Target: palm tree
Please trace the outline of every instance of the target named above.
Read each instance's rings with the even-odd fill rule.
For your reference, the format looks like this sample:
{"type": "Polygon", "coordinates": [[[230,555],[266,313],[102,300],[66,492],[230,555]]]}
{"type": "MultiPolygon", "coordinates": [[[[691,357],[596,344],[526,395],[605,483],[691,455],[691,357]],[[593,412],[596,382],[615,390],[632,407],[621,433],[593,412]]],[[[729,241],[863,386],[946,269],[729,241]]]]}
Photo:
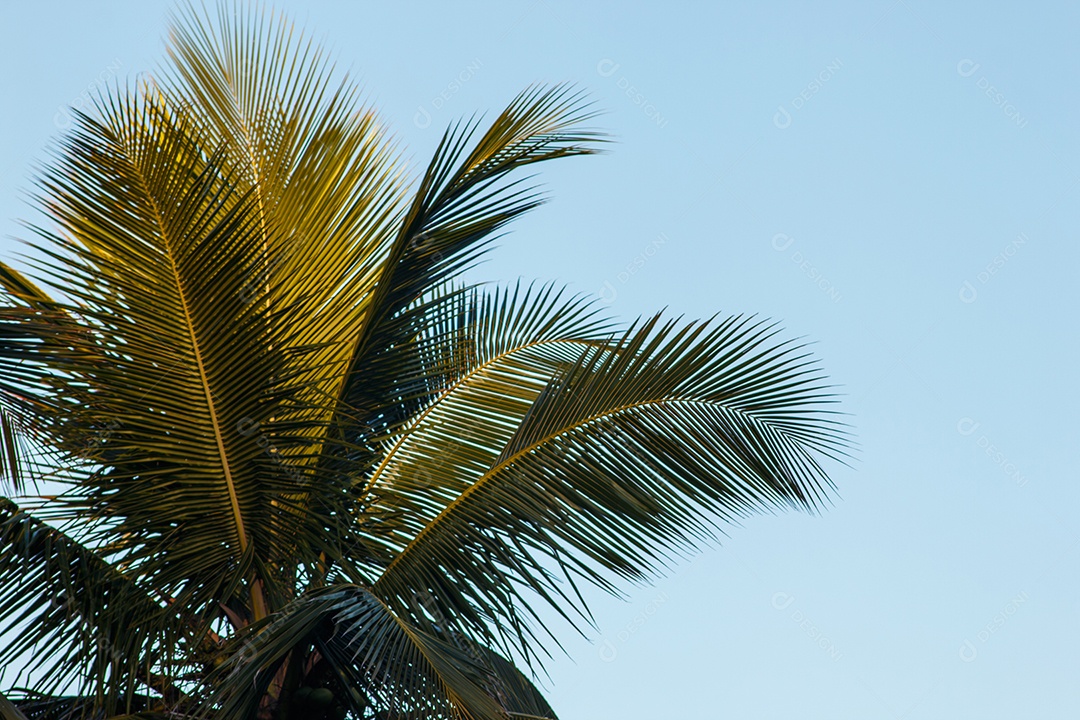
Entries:
{"type": "Polygon", "coordinates": [[[80,115],[40,177],[37,198],[50,222],[35,227],[25,273],[0,264],[0,445],[8,497],[0,499],[0,617],[5,635],[3,718],[135,717],[286,718],[555,718],[531,680],[556,642],[542,620],[547,606],[586,631],[591,620],[577,587],[583,581],[617,593],[625,582],[642,581],[728,522],[760,510],[820,507],[831,487],[819,461],[844,455],[846,436],[819,371],[800,344],[779,340],[776,325],[743,316],[693,322],[656,316],[619,326],[588,300],[549,285],[494,288],[462,284],[461,276],[505,225],[542,201],[519,172],[533,163],[595,152],[604,138],[583,126],[593,115],[579,94],[564,87],[528,89],[486,126],[476,119],[449,127],[424,172],[408,175],[386,131],[319,47],[275,15],[240,4],[211,15],[188,8],[174,19],[164,71],[101,97],[94,112],[80,115]]]}

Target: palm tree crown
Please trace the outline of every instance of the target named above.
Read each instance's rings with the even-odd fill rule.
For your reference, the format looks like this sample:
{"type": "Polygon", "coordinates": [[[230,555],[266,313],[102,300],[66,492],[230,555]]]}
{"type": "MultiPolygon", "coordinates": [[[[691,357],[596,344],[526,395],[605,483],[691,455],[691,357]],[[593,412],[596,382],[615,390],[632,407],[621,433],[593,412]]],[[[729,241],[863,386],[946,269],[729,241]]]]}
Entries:
{"type": "Polygon", "coordinates": [[[595,152],[604,137],[583,126],[593,116],[580,95],[564,87],[528,89],[490,123],[462,122],[448,129],[424,172],[410,178],[385,130],[316,44],[264,10],[239,5],[212,16],[189,8],[174,19],[164,71],[100,97],[95,111],[80,115],[40,177],[37,199],[51,221],[38,228],[26,274],[0,264],[0,453],[10,498],[0,498],[0,618],[12,641],[0,651],[0,666],[26,670],[0,694],[0,716],[7,717],[550,718],[555,714],[528,678],[552,645],[538,608],[548,605],[581,628],[590,618],[575,584],[585,581],[616,592],[622,582],[643,580],[724,523],[763,509],[819,507],[831,487],[819,461],[844,454],[846,435],[829,410],[830,394],[801,344],[778,340],[775,325],[743,316],[693,322],[656,316],[619,326],[587,299],[548,285],[495,288],[463,285],[459,278],[505,225],[543,200],[519,175],[531,163],[595,152]],[[35,496],[40,481],[58,492],[35,496]]]}

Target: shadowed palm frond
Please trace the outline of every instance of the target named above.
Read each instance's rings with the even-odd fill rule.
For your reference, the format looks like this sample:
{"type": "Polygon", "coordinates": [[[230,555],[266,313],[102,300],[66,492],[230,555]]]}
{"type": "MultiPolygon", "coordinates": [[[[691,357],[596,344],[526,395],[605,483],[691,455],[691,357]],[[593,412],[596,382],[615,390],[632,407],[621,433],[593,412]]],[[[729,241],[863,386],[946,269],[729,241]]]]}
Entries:
{"type": "Polygon", "coordinates": [[[366,709],[394,717],[449,717],[482,720],[500,720],[506,716],[488,689],[491,678],[481,658],[402,619],[366,589],[351,585],[329,586],[300,598],[276,615],[249,629],[243,651],[221,670],[216,691],[208,703],[216,719],[225,720],[248,718],[250,710],[271,688],[277,678],[286,678],[284,687],[272,692],[276,703],[298,710],[302,704],[299,688],[327,688],[347,710],[361,716],[366,709]]]}
{"type": "Polygon", "coordinates": [[[35,678],[34,691],[48,695],[64,690],[103,699],[106,712],[116,712],[150,692],[175,698],[179,690],[166,680],[166,671],[188,665],[206,629],[152,597],[117,568],[69,536],[31,516],[6,499],[0,504],[0,605],[0,615],[15,628],[0,654],[0,666],[9,666],[18,660],[28,663],[23,670],[35,678]]]}
{"type": "Polygon", "coordinates": [[[44,429],[51,424],[52,387],[45,380],[36,350],[42,342],[49,344],[54,353],[64,354],[69,347],[67,340],[79,330],[67,315],[52,302],[44,292],[17,270],[0,261],[0,287],[5,292],[0,304],[0,489],[17,496],[27,492],[27,480],[36,480],[34,452],[49,454],[49,448],[33,441],[48,436],[44,429]]]}
{"type": "Polygon", "coordinates": [[[3,720],[30,720],[2,693],[0,693],[0,717],[3,720]]]}
{"type": "Polygon", "coordinates": [[[816,458],[841,453],[846,445],[842,425],[829,419],[827,390],[800,346],[776,341],[774,327],[739,317],[712,324],[680,324],[652,319],[608,347],[587,347],[569,368],[552,374],[542,389],[534,385],[525,402],[513,403],[502,392],[485,395],[463,387],[442,398],[440,412],[489,419],[463,450],[447,452],[449,424],[421,423],[398,444],[415,450],[398,454],[394,493],[408,500],[395,556],[373,589],[394,606],[407,607],[410,594],[422,589],[438,600],[442,613],[465,624],[475,636],[492,641],[488,628],[494,625],[526,652],[533,640],[528,624],[538,618],[518,588],[527,586],[564,614],[569,606],[586,612],[570,589],[574,577],[583,577],[613,592],[613,577],[642,580],[671,561],[667,550],[684,551],[713,536],[710,527],[754,511],[793,507],[813,510],[824,498],[829,483],[816,458]],[[560,568],[569,586],[552,574],[551,567],[560,568]]]}
{"type": "Polygon", "coordinates": [[[497,680],[497,698],[511,720],[558,720],[557,715],[535,685],[512,663],[496,653],[488,651],[485,656],[487,665],[491,668],[497,680]]]}

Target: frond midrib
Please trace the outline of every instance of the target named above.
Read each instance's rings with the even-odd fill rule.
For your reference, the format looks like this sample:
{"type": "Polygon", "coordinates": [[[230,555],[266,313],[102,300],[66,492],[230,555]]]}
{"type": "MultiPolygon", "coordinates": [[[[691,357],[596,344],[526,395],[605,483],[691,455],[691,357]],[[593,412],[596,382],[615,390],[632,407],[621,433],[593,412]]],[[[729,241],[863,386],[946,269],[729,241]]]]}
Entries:
{"type": "Polygon", "coordinates": [[[373,473],[363,492],[364,496],[373,489],[380,476],[403,444],[412,437],[412,433],[427,417],[444,403],[452,394],[469,381],[498,362],[518,353],[546,345],[563,343],[568,344],[583,344],[593,346],[598,344],[594,341],[569,338],[551,338],[517,345],[492,356],[469,371],[445,390],[422,411],[387,452],[383,460],[373,473]]]}
{"type": "MultiPolygon", "coordinates": [[[[221,464],[223,476],[227,489],[241,553],[245,553],[250,543],[246,530],[230,463],[224,442],[224,437],[218,416],[203,357],[201,347],[192,318],[189,304],[171,246],[170,237],[159,206],[154,195],[150,192],[139,163],[133,162],[132,167],[138,178],[145,196],[150,204],[166,251],[171,275],[176,287],[186,329],[197,368],[199,383],[203,393],[221,464]]],[[[126,148],[130,155],[132,149],[126,148]]]]}

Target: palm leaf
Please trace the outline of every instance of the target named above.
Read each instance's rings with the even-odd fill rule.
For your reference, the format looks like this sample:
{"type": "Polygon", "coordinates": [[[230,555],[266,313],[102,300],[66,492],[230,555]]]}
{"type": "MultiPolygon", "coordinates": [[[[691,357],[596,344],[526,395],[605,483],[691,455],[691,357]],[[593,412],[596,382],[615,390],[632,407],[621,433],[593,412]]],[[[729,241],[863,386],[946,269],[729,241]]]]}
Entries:
{"type": "Polygon", "coordinates": [[[307,427],[305,439],[319,435],[318,427],[335,408],[322,399],[334,395],[349,358],[351,348],[393,237],[394,226],[404,207],[396,158],[373,112],[359,105],[355,87],[343,80],[335,86],[333,66],[318,46],[282,18],[269,22],[269,11],[254,5],[220,6],[216,20],[191,5],[174,21],[161,90],[174,102],[189,109],[212,146],[225,152],[227,166],[235,169],[237,186],[255,198],[264,253],[239,291],[240,299],[297,308],[290,317],[294,327],[288,338],[277,339],[291,347],[319,348],[307,361],[308,372],[300,378],[311,386],[296,408],[279,416],[307,427]]]}
{"type": "Polygon", "coordinates": [[[365,493],[380,511],[399,514],[404,541],[422,529],[425,512],[410,501],[410,497],[442,505],[466,489],[471,479],[458,473],[460,467],[485,463],[481,444],[508,440],[516,427],[505,418],[523,415],[557,372],[571,364],[586,349],[605,341],[611,326],[590,302],[579,296],[571,297],[551,286],[525,288],[521,288],[486,293],[474,292],[461,304],[457,333],[436,336],[437,352],[450,359],[440,361],[448,367],[438,392],[394,437],[372,473],[363,482],[365,493]],[[418,498],[410,491],[415,485],[423,490],[418,498]],[[424,459],[439,459],[439,464],[423,463],[424,459]],[[423,475],[410,475],[411,470],[422,470],[423,475]]]}
{"type": "Polygon", "coordinates": [[[168,686],[154,686],[154,679],[165,676],[148,672],[183,666],[201,635],[187,620],[148,595],[147,591],[69,535],[49,526],[5,499],[0,501],[0,617],[5,617],[7,644],[0,653],[0,666],[35,659],[23,671],[37,674],[35,691],[49,693],[68,688],[98,699],[101,708],[112,713],[151,689],[167,695],[176,691],[168,686]]]}
{"type": "Polygon", "coordinates": [[[327,688],[354,718],[555,718],[553,710],[509,657],[530,664],[549,648],[539,606],[549,604],[579,628],[591,618],[576,584],[583,579],[616,594],[622,581],[643,581],[747,513],[789,508],[815,511],[831,494],[820,460],[843,457],[848,440],[830,410],[831,392],[801,345],[778,341],[775,326],[742,317],[697,324],[653,318],[619,333],[588,301],[548,286],[485,291],[459,282],[510,222],[544,201],[522,170],[538,162],[595,152],[603,137],[582,127],[592,114],[580,93],[564,86],[528,88],[487,125],[476,119],[455,123],[412,183],[374,113],[314,41],[259,5],[235,2],[211,12],[188,3],[175,19],[163,74],[107,93],[77,119],[41,178],[38,199],[53,225],[37,227],[28,276],[0,262],[0,483],[21,494],[31,477],[60,485],[59,495],[38,498],[32,515],[0,498],[0,621],[13,639],[0,664],[22,663],[34,687],[0,696],[0,715],[45,720],[73,717],[307,717],[300,688],[327,688]]]}
{"type": "MultiPolygon", "coordinates": [[[[774,341],[774,327],[734,317],[715,325],[661,323],[656,317],[608,348],[587,348],[572,368],[555,376],[531,403],[509,404],[500,397],[447,396],[445,405],[484,403],[486,407],[468,407],[470,416],[484,411],[515,430],[475,437],[467,454],[417,453],[407,456],[404,477],[434,477],[436,482],[414,482],[397,490],[411,499],[408,536],[373,589],[395,607],[409,608],[412,593],[428,592],[442,604],[438,610],[484,636],[481,628],[491,625],[515,631],[521,651],[532,652],[529,622],[537,618],[519,587],[530,587],[562,612],[565,602],[574,600],[548,568],[558,567],[569,581],[581,576],[614,593],[613,577],[640,581],[672,561],[668,550],[682,551],[713,536],[709,526],[756,511],[795,507],[812,510],[824,499],[829,483],[814,456],[843,452],[845,433],[827,414],[827,392],[799,346],[774,341]]],[[[417,426],[413,445],[436,444],[443,426],[417,426]]]]}
{"type": "MultiPolygon", "coordinates": [[[[354,431],[342,430],[339,437],[347,443],[389,432],[408,417],[410,407],[401,408],[396,391],[397,369],[414,350],[415,339],[432,314],[439,316],[441,303],[416,302],[476,260],[498,229],[543,201],[535,191],[507,178],[522,167],[551,159],[592,153],[601,136],[578,127],[591,116],[580,95],[564,87],[530,89],[515,99],[469,149],[479,123],[462,124],[447,131],[424,174],[381,267],[375,291],[365,305],[365,316],[352,344],[351,357],[339,391],[339,418],[353,418],[354,431]]],[[[454,302],[453,292],[442,299],[454,302]]]]}
{"type": "MultiPolygon", "coordinates": [[[[52,696],[29,693],[14,703],[27,720],[72,720],[79,719],[96,720],[107,717],[101,710],[95,709],[95,698],[74,696],[52,696]]],[[[108,715],[109,720],[165,720],[175,716],[165,712],[142,711],[138,712],[125,712],[121,714],[108,715]]],[[[145,696],[135,698],[131,705],[135,707],[146,707],[159,702],[154,698],[145,696]]]]}
{"type": "Polygon", "coordinates": [[[0,692],[0,717],[3,720],[30,720],[16,706],[0,692]]]}
{"type": "MultiPolygon", "coordinates": [[[[80,352],[56,356],[41,338],[41,360],[54,374],[57,394],[70,410],[56,438],[68,452],[105,466],[82,483],[69,507],[109,526],[105,533],[125,540],[113,548],[157,577],[163,590],[184,586],[186,597],[217,597],[256,573],[269,592],[287,596],[271,576],[252,566],[296,555],[296,540],[276,530],[294,516],[286,501],[303,484],[297,477],[279,472],[244,427],[257,426],[289,399],[276,382],[294,375],[291,356],[273,349],[288,344],[288,310],[235,300],[262,252],[263,229],[252,196],[239,191],[215,155],[207,153],[196,130],[150,95],[103,103],[101,121],[82,115],[59,163],[42,181],[47,203],[64,233],[46,233],[47,275],[64,278],[63,291],[73,301],[67,312],[82,321],[83,333],[73,341],[80,352]]],[[[252,613],[266,613],[252,584],[252,613]]]]}
{"type": "Polygon", "coordinates": [[[56,310],[47,295],[18,271],[0,262],[0,286],[7,292],[0,306],[0,483],[7,483],[7,489],[14,494],[22,494],[27,490],[26,480],[35,478],[31,441],[46,434],[42,431],[48,424],[50,396],[34,357],[35,346],[43,339],[59,350],[66,347],[65,340],[73,327],[68,318],[56,310]]]}
{"type": "Polygon", "coordinates": [[[332,86],[332,66],[320,49],[285,21],[267,23],[267,12],[256,7],[221,8],[215,21],[191,6],[174,23],[163,92],[194,110],[209,135],[228,152],[232,166],[239,168],[240,183],[256,195],[262,221],[280,228],[276,236],[265,238],[266,257],[244,289],[244,297],[257,293],[260,283],[266,284],[269,303],[298,303],[296,343],[324,346],[312,363],[327,393],[334,385],[336,363],[346,362],[349,343],[360,324],[364,299],[370,295],[391,238],[391,221],[401,213],[401,192],[394,178],[398,170],[373,113],[358,106],[356,89],[345,83],[332,86]]]}
{"type": "MultiPolygon", "coordinates": [[[[244,651],[221,669],[217,690],[207,703],[207,711],[220,720],[247,718],[296,649],[312,646],[333,670],[329,685],[350,711],[362,716],[366,708],[396,717],[491,719],[504,718],[502,710],[487,690],[485,668],[458,647],[402,619],[366,589],[355,585],[334,585],[301,597],[284,610],[249,629],[244,651]]],[[[286,687],[278,700],[288,707],[294,687],[286,687]]]]}
{"type": "Polygon", "coordinates": [[[494,652],[489,652],[485,654],[487,662],[497,679],[498,697],[500,703],[512,720],[558,720],[554,711],[537,688],[513,663],[494,652]]]}

